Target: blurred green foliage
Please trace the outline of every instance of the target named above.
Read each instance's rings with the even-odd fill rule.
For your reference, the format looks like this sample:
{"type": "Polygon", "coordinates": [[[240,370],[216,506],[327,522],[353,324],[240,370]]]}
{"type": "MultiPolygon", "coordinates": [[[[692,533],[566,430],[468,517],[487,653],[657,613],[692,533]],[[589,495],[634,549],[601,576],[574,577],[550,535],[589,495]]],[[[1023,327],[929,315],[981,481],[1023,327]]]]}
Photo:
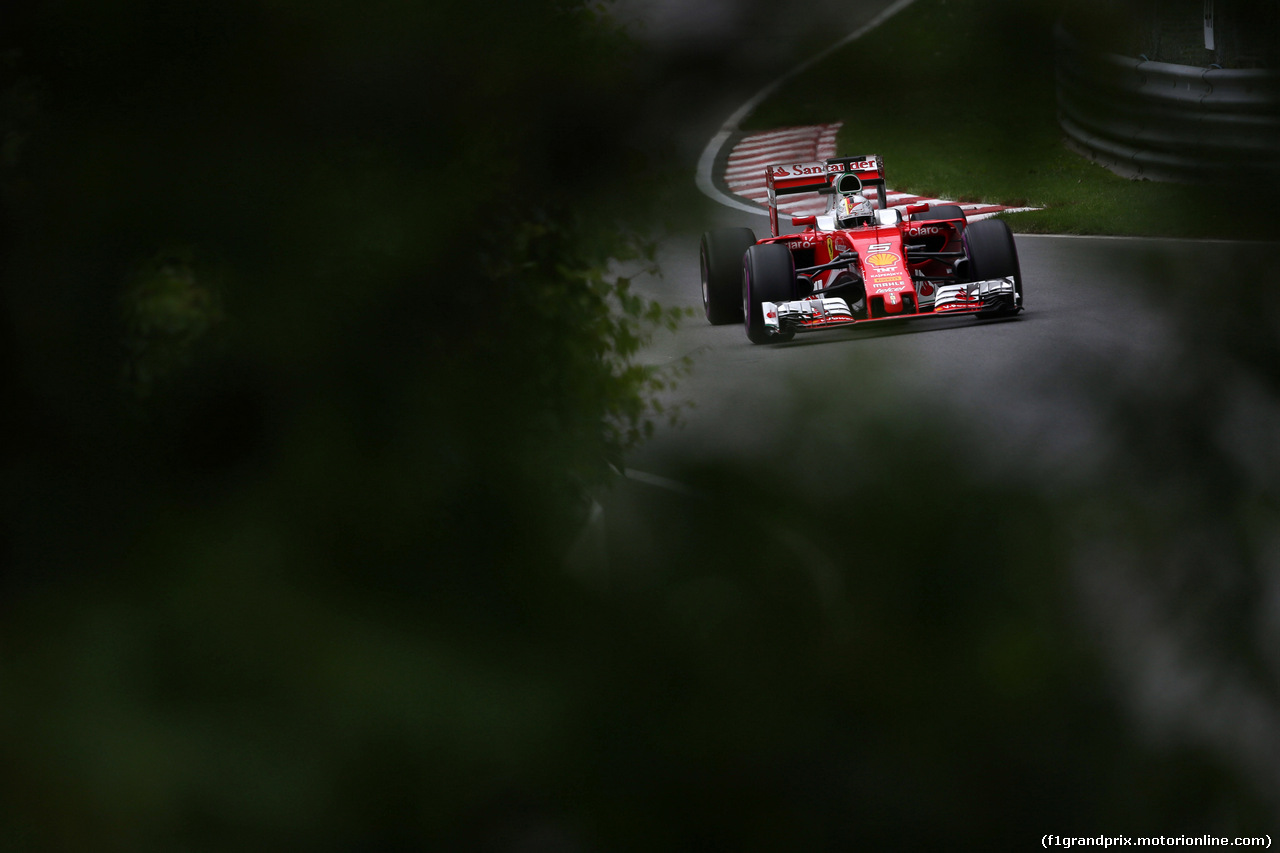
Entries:
{"type": "Polygon", "coordinates": [[[2,122],[4,380],[15,430],[6,455],[0,735],[0,846],[22,849],[178,849],[364,845],[469,834],[463,820],[537,757],[558,754],[538,737],[567,701],[512,642],[542,618],[564,553],[584,517],[587,487],[598,484],[660,414],[654,397],[676,374],[633,362],[649,333],[683,316],[635,295],[621,269],[651,269],[652,165],[630,140],[645,69],[628,43],[576,4],[496,2],[483,11],[435,4],[66,2],[5,10],[2,122]]]}
{"type": "Polygon", "coordinates": [[[140,398],[150,397],[157,383],[174,376],[190,365],[196,347],[224,321],[224,315],[215,292],[197,281],[189,263],[178,257],[163,257],[148,262],[127,287],[122,297],[124,366],[123,371],[125,384],[140,398]]]}

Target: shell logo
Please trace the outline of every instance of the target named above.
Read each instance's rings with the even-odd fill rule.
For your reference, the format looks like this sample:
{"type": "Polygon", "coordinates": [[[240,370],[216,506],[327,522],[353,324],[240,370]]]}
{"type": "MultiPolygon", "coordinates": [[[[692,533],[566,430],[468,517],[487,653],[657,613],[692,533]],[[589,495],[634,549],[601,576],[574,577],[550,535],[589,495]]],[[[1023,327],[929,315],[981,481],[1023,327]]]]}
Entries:
{"type": "Polygon", "coordinates": [[[891,266],[897,263],[899,259],[897,255],[889,252],[878,252],[868,256],[864,260],[865,263],[874,267],[880,267],[891,266]]]}

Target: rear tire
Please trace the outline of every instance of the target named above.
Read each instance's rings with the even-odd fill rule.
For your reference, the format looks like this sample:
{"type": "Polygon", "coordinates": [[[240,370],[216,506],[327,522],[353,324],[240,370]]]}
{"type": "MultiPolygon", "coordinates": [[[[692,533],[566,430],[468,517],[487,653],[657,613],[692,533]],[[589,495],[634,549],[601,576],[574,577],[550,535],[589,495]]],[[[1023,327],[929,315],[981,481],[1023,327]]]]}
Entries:
{"type": "Polygon", "coordinates": [[[722,325],[742,321],[741,285],[744,253],[757,242],[752,231],[747,228],[723,228],[706,232],[701,239],[700,256],[702,295],[705,315],[712,325],[722,325]]]}
{"type": "Polygon", "coordinates": [[[755,344],[789,341],[795,335],[793,330],[773,332],[765,324],[762,308],[764,302],[780,303],[791,301],[795,298],[796,275],[792,254],[786,246],[778,244],[753,245],[743,256],[741,283],[742,307],[746,332],[750,341],[755,344]]]}
{"type": "Polygon", "coordinates": [[[1008,316],[1018,313],[1023,307],[1020,268],[1015,243],[1010,229],[1004,221],[996,219],[987,219],[968,225],[963,236],[964,251],[968,260],[967,271],[970,282],[1010,277],[1014,280],[1016,296],[1013,305],[999,308],[990,312],[983,312],[983,316],[1008,316]]]}

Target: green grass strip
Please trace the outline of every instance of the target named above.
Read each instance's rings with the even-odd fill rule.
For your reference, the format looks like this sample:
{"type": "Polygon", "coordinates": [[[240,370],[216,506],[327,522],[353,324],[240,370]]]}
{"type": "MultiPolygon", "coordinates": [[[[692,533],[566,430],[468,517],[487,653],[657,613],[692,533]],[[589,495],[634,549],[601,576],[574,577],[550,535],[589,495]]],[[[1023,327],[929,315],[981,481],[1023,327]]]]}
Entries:
{"type": "Polygon", "coordinates": [[[877,153],[884,158],[889,186],[896,190],[960,201],[1043,207],[1040,211],[1001,215],[1020,232],[1190,237],[1264,236],[1240,233],[1240,217],[1224,216],[1213,189],[1122,178],[1068,148],[1056,115],[1052,28],[1058,4],[1028,0],[919,0],[880,27],[814,67],[763,104],[745,123],[746,130],[843,121],[837,147],[842,155],[877,153]]]}

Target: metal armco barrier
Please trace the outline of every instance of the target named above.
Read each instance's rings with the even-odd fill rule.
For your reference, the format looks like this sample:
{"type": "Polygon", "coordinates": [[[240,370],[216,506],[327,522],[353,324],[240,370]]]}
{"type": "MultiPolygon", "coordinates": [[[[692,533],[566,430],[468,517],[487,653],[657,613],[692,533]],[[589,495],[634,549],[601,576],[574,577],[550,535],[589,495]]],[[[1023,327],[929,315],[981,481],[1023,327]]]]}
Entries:
{"type": "Polygon", "coordinates": [[[1057,47],[1057,92],[1060,125],[1089,158],[1126,176],[1185,182],[1280,178],[1280,73],[1262,69],[1206,69],[1091,52],[1059,24],[1055,32],[1057,47]]]}

